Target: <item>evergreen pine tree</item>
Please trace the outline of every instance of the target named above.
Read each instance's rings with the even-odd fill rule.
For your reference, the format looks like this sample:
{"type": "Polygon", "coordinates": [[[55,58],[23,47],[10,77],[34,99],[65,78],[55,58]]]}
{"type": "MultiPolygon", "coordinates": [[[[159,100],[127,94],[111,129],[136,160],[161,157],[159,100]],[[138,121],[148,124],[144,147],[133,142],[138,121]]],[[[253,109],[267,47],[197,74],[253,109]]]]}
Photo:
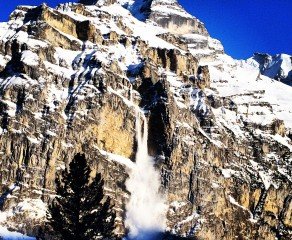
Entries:
{"type": "Polygon", "coordinates": [[[70,164],[69,169],[65,169],[62,173],[62,180],[57,175],[56,182],[56,193],[57,195],[49,207],[48,212],[48,223],[62,240],[79,240],[106,239],[110,239],[114,237],[114,227],[115,213],[109,197],[104,200],[104,194],[103,190],[104,182],[99,172],[91,183],[89,183],[90,175],[90,169],[83,154],[77,154],[70,164]]]}

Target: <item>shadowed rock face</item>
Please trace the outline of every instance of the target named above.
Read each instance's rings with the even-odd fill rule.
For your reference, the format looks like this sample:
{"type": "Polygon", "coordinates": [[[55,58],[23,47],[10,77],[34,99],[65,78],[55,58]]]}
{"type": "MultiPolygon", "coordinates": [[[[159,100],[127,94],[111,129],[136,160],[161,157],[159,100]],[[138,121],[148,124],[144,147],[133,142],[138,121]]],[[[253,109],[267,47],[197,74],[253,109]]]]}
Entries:
{"type": "MultiPolygon", "coordinates": [[[[13,229],[35,235],[44,221],[46,204],[54,197],[54,178],[77,152],[84,152],[94,173],[100,171],[106,182],[106,193],[113,198],[117,212],[117,231],[122,236],[125,232],[125,206],[130,197],[125,185],[129,170],[132,166],[137,146],[135,138],[135,109],[133,105],[143,107],[147,112],[149,127],[148,149],[155,160],[155,165],[161,176],[161,188],[165,195],[169,208],[167,214],[167,225],[173,234],[166,234],[161,238],[168,239],[214,239],[291,239],[292,218],[291,175],[291,131],[287,119],[278,119],[278,106],[282,106],[280,113],[286,108],[289,121],[291,112],[283,102],[273,102],[264,87],[270,84],[274,94],[281,87],[283,95],[291,92],[270,79],[257,79],[258,70],[243,69],[241,64],[224,55],[221,44],[203,33],[183,35],[163,31],[158,27],[142,22],[137,23],[139,28],[132,24],[136,20],[119,6],[115,9],[120,15],[92,6],[88,7],[82,4],[66,4],[53,9],[44,5],[36,8],[20,7],[11,16],[10,24],[0,24],[0,194],[0,207],[7,218],[3,223],[13,229]],[[250,84],[258,83],[257,88],[248,88],[250,84]],[[245,74],[243,82],[239,86],[241,74],[245,74]],[[205,62],[200,65],[201,55],[205,62]],[[257,121],[262,116],[265,122],[257,121]]],[[[176,25],[185,24],[174,14],[171,21],[176,25]]],[[[170,23],[161,20],[161,25],[170,23]]]]}
{"type": "Polygon", "coordinates": [[[208,33],[202,22],[190,15],[179,5],[177,1],[159,1],[155,0],[151,2],[150,10],[149,19],[155,22],[164,28],[169,29],[170,32],[177,34],[181,34],[194,33],[208,36],[208,33]]]}

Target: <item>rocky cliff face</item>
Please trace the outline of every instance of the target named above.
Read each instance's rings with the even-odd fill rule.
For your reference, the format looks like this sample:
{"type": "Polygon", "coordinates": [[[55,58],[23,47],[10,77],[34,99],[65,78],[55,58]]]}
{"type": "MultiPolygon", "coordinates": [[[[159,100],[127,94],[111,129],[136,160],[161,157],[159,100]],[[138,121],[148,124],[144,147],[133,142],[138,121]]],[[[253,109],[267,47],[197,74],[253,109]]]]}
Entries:
{"type": "Polygon", "coordinates": [[[1,224],[16,230],[35,235],[44,221],[46,204],[54,195],[54,181],[56,173],[66,166],[75,153],[84,152],[90,161],[93,170],[101,172],[106,181],[106,191],[115,201],[117,213],[117,232],[122,235],[124,231],[125,206],[131,196],[124,185],[133,163],[136,149],[135,134],[135,104],[148,110],[149,133],[148,148],[161,175],[161,185],[168,202],[167,227],[175,235],[201,239],[292,239],[292,198],[291,191],[292,171],[291,164],[292,138],[291,133],[292,125],[291,88],[262,74],[263,69],[249,61],[236,61],[225,54],[220,41],[210,38],[202,23],[190,16],[174,1],[82,1],[78,4],[64,4],[52,9],[44,5],[37,7],[20,6],[11,14],[9,22],[0,24],[0,144],[1,224]],[[178,26],[183,30],[176,32],[178,26]]]}

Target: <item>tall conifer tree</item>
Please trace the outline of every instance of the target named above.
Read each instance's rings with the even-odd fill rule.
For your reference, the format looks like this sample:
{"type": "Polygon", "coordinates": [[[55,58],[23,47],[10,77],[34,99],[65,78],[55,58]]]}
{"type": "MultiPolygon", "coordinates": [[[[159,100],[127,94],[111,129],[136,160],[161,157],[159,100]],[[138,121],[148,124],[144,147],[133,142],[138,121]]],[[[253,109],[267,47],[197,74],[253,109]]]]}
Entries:
{"type": "Polygon", "coordinates": [[[77,154],[71,162],[69,166],[69,172],[66,168],[62,173],[62,179],[57,175],[56,182],[56,196],[49,207],[48,212],[48,223],[62,240],[77,240],[106,239],[114,239],[114,229],[115,213],[109,197],[105,199],[103,190],[104,182],[99,172],[90,184],[90,169],[83,154],[77,154]]]}

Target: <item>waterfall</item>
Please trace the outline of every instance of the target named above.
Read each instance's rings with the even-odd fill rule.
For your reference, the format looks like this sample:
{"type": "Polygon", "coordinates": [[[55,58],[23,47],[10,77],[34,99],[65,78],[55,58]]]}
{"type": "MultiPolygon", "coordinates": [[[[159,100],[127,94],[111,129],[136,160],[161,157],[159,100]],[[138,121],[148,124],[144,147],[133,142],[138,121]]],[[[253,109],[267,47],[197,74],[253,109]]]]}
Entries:
{"type": "Polygon", "coordinates": [[[138,106],[136,109],[136,130],[137,150],[135,167],[130,171],[129,178],[125,184],[131,195],[129,202],[126,207],[127,212],[126,217],[126,226],[129,230],[129,239],[142,240],[151,240],[155,239],[157,234],[165,230],[166,220],[165,214],[166,210],[166,207],[163,196],[159,193],[160,185],[160,176],[154,167],[154,160],[148,153],[148,123],[144,113],[138,106]]]}

